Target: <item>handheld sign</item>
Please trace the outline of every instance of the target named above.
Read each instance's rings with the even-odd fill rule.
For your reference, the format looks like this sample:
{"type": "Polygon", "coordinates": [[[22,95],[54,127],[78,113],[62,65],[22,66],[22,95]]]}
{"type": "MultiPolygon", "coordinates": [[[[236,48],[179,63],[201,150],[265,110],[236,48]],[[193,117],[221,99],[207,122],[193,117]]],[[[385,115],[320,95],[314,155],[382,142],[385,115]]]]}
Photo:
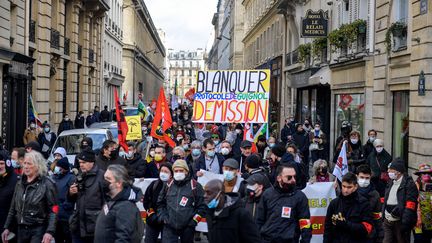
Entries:
{"type": "Polygon", "coordinates": [[[214,71],[198,71],[197,80],[196,92],[194,96],[193,113],[192,122],[203,123],[268,123],[270,84],[270,70],[216,70],[214,71]]]}

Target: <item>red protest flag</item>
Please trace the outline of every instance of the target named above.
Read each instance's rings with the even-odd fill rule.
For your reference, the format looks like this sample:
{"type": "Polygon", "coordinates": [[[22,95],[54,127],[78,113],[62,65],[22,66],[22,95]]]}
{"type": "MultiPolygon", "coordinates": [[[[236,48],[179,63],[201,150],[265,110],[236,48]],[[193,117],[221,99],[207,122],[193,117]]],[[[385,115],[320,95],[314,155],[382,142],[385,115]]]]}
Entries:
{"type": "Polygon", "coordinates": [[[116,117],[118,129],[118,137],[119,145],[126,151],[124,152],[128,152],[128,147],[126,143],[126,138],[128,130],[128,126],[126,121],[125,118],[124,112],[121,107],[117,91],[117,89],[114,89],[114,93],[116,112],[116,117]]]}
{"type": "Polygon", "coordinates": [[[185,94],[185,98],[189,100],[191,102],[193,102],[194,98],[195,90],[195,88],[192,88],[188,90],[185,94]]]}
{"type": "Polygon", "coordinates": [[[170,112],[163,88],[160,88],[160,90],[156,108],[155,115],[152,126],[152,129],[150,134],[151,136],[160,140],[165,140],[171,147],[175,147],[175,143],[171,138],[171,137],[166,134],[166,132],[172,125],[172,120],[170,112]]]}

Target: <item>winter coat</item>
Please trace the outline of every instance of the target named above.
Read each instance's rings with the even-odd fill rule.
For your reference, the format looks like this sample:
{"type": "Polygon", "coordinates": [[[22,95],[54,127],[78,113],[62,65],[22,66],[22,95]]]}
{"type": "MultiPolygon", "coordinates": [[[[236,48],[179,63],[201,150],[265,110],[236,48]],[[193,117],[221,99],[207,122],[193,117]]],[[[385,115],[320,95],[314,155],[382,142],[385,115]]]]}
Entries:
{"type": "Polygon", "coordinates": [[[384,149],[381,153],[377,153],[375,149],[372,153],[371,152],[367,158],[367,162],[372,172],[372,178],[379,178],[381,174],[381,172],[387,172],[388,166],[390,164],[392,160],[392,156],[384,149]]]}
{"type": "Polygon", "coordinates": [[[13,172],[15,171],[11,170],[6,172],[7,173],[2,176],[0,176],[0,206],[1,204],[0,211],[0,225],[1,229],[3,227],[6,220],[13,197],[14,192],[17,181],[17,175],[13,172]]]}
{"type": "Polygon", "coordinates": [[[194,180],[191,180],[189,176],[182,181],[173,181],[170,183],[165,185],[159,196],[157,206],[157,215],[160,221],[165,223],[165,225],[175,230],[182,230],[187,227],[195,227],[198,223],[193,219],[204,218],[207,206],[204,202],[204,191],[201,185],[194,180]]]}
{"type": "Polygon", "coordinates": [[[97,218],[95,232],[94,243],[140,243],[142,239],[144,231],[144,225],[139,211],[135,204],[135,200],[129,200],[131,193],[131,188],[126,187],[112,199],[107,202],[103,207],[103,209],[99,214],[97,218]]]}
{"type": "Polygon", "coordinates": [[[137,153],[134,156],[131,160],[127,159],[128,168],[129,176],[133,178],[158,178],[158,170],[155,164],[153,163],[148,163],[143,159],[141,155],[137,153]]]}
{"type": "Polygon", "coordinates": [[[375,151],[375,147],[374,147],[373,143],[368,140],[363,146],[364,154],[367,159],[369,155],[374,151],[375,151]]]}
{"type": "Polygon", "coordinates": [[[96,163],[95,163],[98,167],[100,169],[104,171],[106,171],[109,165],[114,164],[119,164],[124,166],[128,169],[128,165],[126,161],[123,157],[117,156],[116,158],[110,159],[106,158],[101,152],[96,158],[96,163]]]}
{"type": "Polygon", "coordinates": [[[257,217],[256,222],[260,230],[264,242],[297,242],[300,237],[302,238],[301,243],[310,242],[312,235],[312,231],[310,223],[310,214],[307,196],[301,190],[295,190],[291,192],[283,192],[278,185],[274,187],[267,189],[263,194],[260,202],[258,206],[257,217]],[[304,226],[300,229],[300,223],[304,226]]]}
{"type": "Polygon", "coordinates": [[[49,154],[50,154],[51,150],[53,147],[57,137],[56,137],[55,133],[51,132],[50,131],[51,137],[51,138],[49,141],[46,139],[45,132],[43,132],[38,135],[38,141],[41,148],[42,150],[45,143],[49,148],[48,151],[44,152],[41,152],[42,156],[43,154],[45,158],[48,158],[49,154]]]}
{"type": "MultiPolygon", "coordinates": [[[[282,157],[279,163],[282,165],[294,167],[294,168],[296,172],[296,182],[297,188],[301,189],[305,188],[308,181],[308,173],[309,173],[308,169],[304,163],[298,163],[294,161],[294,157],[290,154],[289,153],[285,153],[282,157]]],[[[274,171],[274,181],[276,181],[276,171],[274,171]]]]}
{"type": "Polygon", "coordinates": [[[63,131],[65,131],[69,130],[74,129],[74,126],[72,121],[71,120],[65,121],[64,119],[60,122],[58,130],[57,135],[61,135],[59,134],[63,131]]]}
{"type": "MultiPolygon", "coordinates": [[[[245,208],[253,218],[253,219],[255,223],[258,215],[257,213],[258,207],[258,206],[261,200],[262,194],[258,197],[251,197],[250,195],[246,195],[244,199],[245,203],[245,208]]],[[[263,191],[264,193],[264,189],[263,187],[263,191]]]]}
{"type": "Polygon", "coordinates": [[[362,243],[367,242],[373,229],[373,222],[372,222],[370,206],[368,200],[360,195],[356,191],[346,197],[341,194],[338,198],[332,200],[327,210],[324,231],[324,243],[362,243]],[[342,217],[346,220],[336,220],[336,226],[333,223],[335,217],[342,217]]]}
{"type": "MultiPolygon", "coordinates": [[[[402,179],[401,183],[397,191],[397,197],[398,205],[392,210],[387,210],[394,215],[399,217],[401,221],[401,228],[402,232],[407,232],[411,230],[415,226],[417,218],[418,190],[414,181],[413,181],[412,177],[405,174],[402,179]]],[[[385,215],[385,211],[387,208],[387,204],[388,198],[391,188],[393,185],[393,180],[390,180],[386,187],[382,215],[385,215]]]]}
{"type": "Polygon", "coordinates": [[[107,110],[102,110],[99,117],[101,119],[98,119],[102,122],[106,122],[110,121],[110,112],[107,110]]]}
{"type": "Polygon", "coordinates": [[[361,145],[361,141],[359,140],[357,144],[353,144],[350,142],[348,142],[348,149],[347,156],[349,168],[349,171],[355,173],[357,167],[363,164],[365,164],[366,160],[366,156],[365,158],[364,153],[363,146],[361,145]]]}
{"type": "Polygon", "coordinates": [[[97,122],[96,116],[94,115],[90,116],[89,114],[86,118],[86,126],[89,127],[94,123],[97,122]]]}
{"type": "Polygon", "coordinates": [[[303,156],[307,157],[309,153],[309,137],[308,133],[304,132],[299,133],[299,132],[294,133],[293,136],[294,143],[295,143],[298,149],[302,154],[303,156]]]}
{"type": "Polygon", "coordinates": [[[72,195],[68,194],[68,200],[76,203],[75,210],[70,220],[70,226],[71,232],[79,235],[82,237],[92,237],[94,234],[96,224],[96,220],[105,202],[105,196],[103,192],[103,188],[102,183],[104,179],[104,171],[100,170],[96,164],[94,167],[82,177],[79,187],[82,186],[83,190],[79,190],[78,194],[72,195]]]}
{"type": "Polygon", "coordinates": [[[315,130],[311,130],[311,132],[309,132],[309,142],[310,144],[314,143],[314,139],[317,138],[321,141],[318,142],[318,150],[324,150],[324,146],[327,142],[326,136],[324,132],[321,129],[318,133],[318,136],[316,136],[316,134],[315,130]]]}
{"type": "Polygon", "coordinates": [[[33,129],[27,128],[24,133],[23,137],[23,141],[24,145],[28,144],[30,142],[34,141],[38,141],[38,137],[39,133],[38,129],[33,129]]]}
{"type": "Polygon", "coordinates": [[[86,126],[84,126],[85,124],[85,120],[84,116],[77,115],[75,119],[75,121],[74,125],[76,129],[82,129],[86,126]]]}
{"type": "Polygon", "coordinates": [[[225,195],[225,201],[223,209],[216,215],[215,213],[215,209],[208,209],[206,216],[206,219],[208,227],[208,241],[211,243],[241,243],[245,242],[252,243],[261,241],[258,229],[251,216],[243,206],[238,194],[234,193],[229,193],[225,195]]]}
{"type": "Polygon", "coordinates": [[[100,122],[100,114],[102,114],[98,111],[94,111],[94,113],[93,113],[96,120],[96,122],[100,122]]]}
{"type": "Polygon", "coordinates": [[[157,213],[157,204],[158,198],[163,188],[165,183],[159,179],[150,183],[145,192],[144,197],[143,205],[145,210],[147,211],[147,214],[146,223],[152,226],[157,227],[162,227],[163,223],[158,220],[157,213]]]}
{"type": "Polygon", "coordinates": [[[54,181],[57,189],[57,193],[59,209],[58,218],[59,221],[68,222],[69,219],[73,212],[74,207],[73,203],[67,200],[67,196],[70,186],[74,183],[76,179],[74,175],[72,173],[68,172],[67,174],[63,175],[54,175],[53,178],[54,181]]]}
{"type": "MultiPolygon", "coordinates": [[[[203,152],[203,155],[202,153],[197,161],[195,170],[197,171],[201,170],[199,169],[207,170],[206,164],[205,161],[205,155],[203,152]]],[[[221,175],[222,173],[222,169],[223,163],[225,159],[224,158],[221,154],[217,153],[215,155],[217,158],[219,164],[219,168],[221,175]]]]}
{"type": "Polygon", "coordinates": [[[284,144],[287,144],[288,142],[288,136],[292,136],[293,134],[292,130],[289,125],[286,124],[281,130],[281,139],[284,144]]]}
{"type": "Polygon", "coordinates": [[[58,209],[56,188],[54,182],[49,178],[44,176],[40,177],[40,176],[35,179],[29,184],[27,182],[27,176],[23,175],[19,181],[17,182],[8,215],[4,227],[6,229],[11,229],[15,224],[27,226],[38,226],[43,225],[47,227],[46,232],[53,235],[56,229],[57,215],[58,209]]]}
{"type": "Polygon", "coordinates": [[[371,183],[368,187],[363,188],[359,187],[358,189],[358,193],[369,201],[370,208],[371,212],[371,216],[373,224],[373,229],[372,233],[370,237],[371,238],[373,239],[373,242],[382,242],[382,241],[384,234],[382,226],[382,215],[381,217],[382,204],[380,199],[380,195],[377,190],[376,191],[374,187],[371,183]]]}

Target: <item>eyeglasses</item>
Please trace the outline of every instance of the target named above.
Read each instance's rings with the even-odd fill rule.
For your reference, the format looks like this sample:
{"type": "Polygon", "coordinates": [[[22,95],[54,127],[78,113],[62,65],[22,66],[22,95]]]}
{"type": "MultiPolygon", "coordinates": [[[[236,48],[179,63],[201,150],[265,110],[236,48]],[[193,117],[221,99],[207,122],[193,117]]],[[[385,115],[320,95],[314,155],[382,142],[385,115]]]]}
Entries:
{"type": "Polygon", "coordinates": [[[288,181],[292,180],[293,178],[296,179],[296,176],[294,175],[288,175],[287,178],[288,181]]]}
{"type": "Polygon", "coordinates": [[[219,136],[215,135],[217,136],[211,136],[212,139],[219,139],[219,136]]]}

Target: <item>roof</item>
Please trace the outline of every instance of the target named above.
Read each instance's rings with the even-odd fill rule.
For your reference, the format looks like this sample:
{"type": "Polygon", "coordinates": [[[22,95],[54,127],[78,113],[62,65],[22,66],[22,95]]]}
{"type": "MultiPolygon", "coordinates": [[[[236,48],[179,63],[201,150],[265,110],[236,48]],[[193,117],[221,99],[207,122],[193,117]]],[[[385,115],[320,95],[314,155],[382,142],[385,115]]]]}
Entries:
{"type": "Polygon", "coordinates": [[[75,129],[63,131],[59,136],[63,136],[79,134],[106,134],[107,129],[97,128],[87,128],[85,129],[75,129]]]}

